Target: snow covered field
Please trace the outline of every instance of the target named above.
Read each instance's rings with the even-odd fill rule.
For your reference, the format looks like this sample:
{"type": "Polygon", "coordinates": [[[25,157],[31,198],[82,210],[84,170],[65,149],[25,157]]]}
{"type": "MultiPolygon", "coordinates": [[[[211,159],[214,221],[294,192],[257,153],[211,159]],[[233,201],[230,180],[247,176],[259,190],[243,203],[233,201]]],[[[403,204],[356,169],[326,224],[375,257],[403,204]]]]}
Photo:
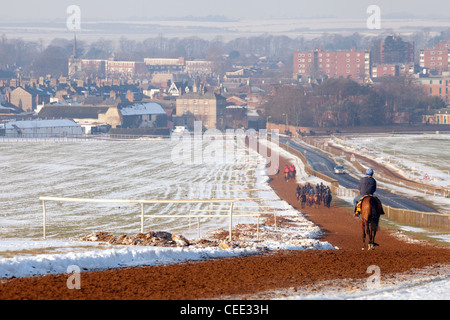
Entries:
{"type": "MultiPolygon", "coordinates": [[[[110,232],[116,234],[137,234],[140,230],[139,208],[133,205],[62,203],[47,203],[47,239],[42,241],[42,206],[38,196],[51,196],[110,199],[201,199],[234,197],[264,200],[248,200],[236,205],[249,210],[258,210],[254,206],[272,206],[279,216],[296,214],[288,204],[280,200],[267,184],[267,177],[261,157],[253,153],[236,157],[233,162],[193,164],[174,166],[171,160],[172,140],[159,141],[107,141],[8,143],[0,144],[0,173],[2,180],[0,187],[0,278],[59,273],[66,273],[69,266],[74,265],[80,266],[82,270],[94,270],[127,266],[163,264],[220,257],[255,254],[260,252],[257,247],[224,250],[220,248],[179,248],[115,246],[93,242],[79,242],[76,238],[98,231],[110,232]]],[[[366,289],[359,293],[323,290],[321,295],[311,296],[278,293],[270,298],[313,299],[410,299],[440,299],[450,296],[449,273],[445,272],[436,276],[426,276],[429,281],[424,280],[411,287],[411,279],[395,282],[380,288],[366,289]]],[[[334,249],[330,244],[316,240],[320,233],[319,229],[301,215],[297,215],[299,229],[278,231],[284,234],[294,233],[302,239],[295,241],[266,241],[265,246],[271,249],[334,249]]],[[[196,227],[190,228],[187,220],[174,219],[145,219],[145,231],[167,231],[196,238],[196,227]]],[[[203,209],[204,205],[168,204],[146,207],[146,214],[182,214],[192,209],[203,209]]],[[[220,228],[227,229],[228,219],[203,220],[201,224],[201,237],[210,231],[220,228]]],[[[291,156],[299,169],[299,179],[307,179],[314,184],[316,178],[302,176],[302,165],[299,159],[291,156]]],[[[251,218],[238,218],[234,223],[256,222],[251,218]]],[[[420,274],[413,279],[425,279],[420,274]]],[[[289,157],[283,150],[278,151],[289,157]]]]}
{"type": "MultiPolygon", "coordinates": [[[[1,213],[1,239],[22,238],[42,238],[42,205],[38,197],[47,196],[98,199],[194,199],[229,198],[233,197],[250,198],[264,197],[268,201],[277,199],[271,192],[260,174],[251,174],[260,169],[261,165],[257,160],[257,155],[248,156],[225,163],[212,163],[189,164],[181,158],[176,160],[186,164],[176,165],[171,161],[171,152],[175,145],[173,141],[106,141],[11,143],[0,144],[0,173],[2,178],[0,200],[3,209],[1,213]],[[238,191],[258,189],[258,193],[247,191],[238,191]]],[[[66,239],[101,230],[120,233],[134,233],[140,231],[140,206],[135,204],[99,204],[47,202],[47,237],[51,239],[66,239]]],[[[157,204],[145,206],[145,214],[187,214],[191,210],[204,208],[205,204],[157,204]]],[[[189,220],[172,219],[146,220],[145,225],[146,230],[153,230],[157,227],[164,230],[189,232],[189,220]]],[[[221,219],[218,225],[226,225],[226,219],[221,219]]],[[[253,201],[245,205],[258,205],[253,201]]]]}
{"type": "MultiPolygon", "coordinates": [[[[183,165],[174,165],[171,159],[176,142],[168,140],[137,141],[25,142],[0,144],[0,170],[2,177],[0,200],[2,207],[0,226],[0,277],[21,276],[64,272],[68,264],[81,263],[85,269],[107,268],[129,265],[170,263],[211,257],[259,253],[258,248],[229,250],[214,248],[196,249],[113,246],[97,243],[76,241],[82,236],[101,231],[120,235],[125,234],[134,235],[140,232],[140,207],[135,204],[106,204],[46,202],[46,240],[42,240],[42,205],[38,197],[48,196],[96,199],[219,199],[240,198],[245,199],[235,203],[235,212],[242,211],[258,212],[258,205],[276,211],[278,216],[287,215],[296,215],[303,228],[294,231],[305,239],[293,245],[287,242],[267,243],[271,248],[330,249],[331,245],[316,240],[321,230],[298,214],[269,188],[263,158],[254,152],[239,152],[231,150],[233,157],[228,157],[229,161],[217,162],[191,163],[190,159],[175,159],[183,165]]],[[[159,215],[173,215],[174,218],[144,219],[144,231],[166,231],[182,235],[191,239],[197,237],[197,225],[186,218],[177,218],[176,215],[188,213],[192,210],[222,210],[227,208],[227,204],[199,204],[172,203],[168,204],[154,204],[146,206],[144,214],[159,215]]],[[[200,236],[206,236],[209,232],[221,228],[228,230],[229,218],[200,218],[200,236]]],[[[256,223],[256,218],[244,217],[234,217],[233,224],[256,223]]]]}

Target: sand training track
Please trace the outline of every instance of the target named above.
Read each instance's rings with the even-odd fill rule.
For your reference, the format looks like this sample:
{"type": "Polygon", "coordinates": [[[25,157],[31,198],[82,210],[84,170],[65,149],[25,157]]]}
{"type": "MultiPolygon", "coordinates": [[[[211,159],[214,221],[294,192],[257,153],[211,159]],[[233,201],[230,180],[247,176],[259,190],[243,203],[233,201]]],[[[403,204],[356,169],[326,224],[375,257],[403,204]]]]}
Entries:
{"type": "MultiPolygon", "coordinates": [[[[346,279],[368,279],[367,268],[372,265],[379,266],[382,277],[397,273],[406,273],[412,269],[450,263],[450,249],[422,243],[404,241],[396,237],[388,230],[381,228],[376,237],[376,242],[381,245],[372,251],[361,251],[361,229],[359,221],[346,209],[332,205],[331,208],[306,208],[301,211],[324,231],[323,241],[327,241],[341,250],[282,251],[254,256],[221,259],[197,262],[192,262],[162,266],[135,267],[82,273],[81,278],[82,284],[80,290],[69,290],[66,286],[68,274],[37,277],[8,279],[0,282],[0,299],[5,300],[27,299],[40,300],[50,299],[55,300],[65,299],[74,300],[148,299],[153,300],[217,299],[230,297],[234,299],[251,298],[271,298],[263,293],[271,290],[284,289],[300,292],[323,281],[346,279]]],[[[299,207],[295,198],[295,182],[284,182],[284,176],[273,176],[270,184],[278,195],[295,207],[299,207]]],[[[284,168],[287,159],[280,158],[280,168],[284,168]]]]}

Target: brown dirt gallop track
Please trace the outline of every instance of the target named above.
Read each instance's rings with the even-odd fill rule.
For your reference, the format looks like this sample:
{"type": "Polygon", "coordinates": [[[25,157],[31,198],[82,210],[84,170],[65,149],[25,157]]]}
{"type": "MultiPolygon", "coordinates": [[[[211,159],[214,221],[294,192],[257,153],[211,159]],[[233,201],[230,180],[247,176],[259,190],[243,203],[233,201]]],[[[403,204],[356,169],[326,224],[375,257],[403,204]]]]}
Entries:
{"type": "MultiPolygon", "coordinates": [[[[222,297],[244,297],[270,290],[296,288],[297,292],[308,286],[322,281],[344,279],[365,279],[370,275],[366,273],[368,266],[377,265],[381,270],[381,276],[397,273],[404,273],[416,268],[450,263],[450,249],[422,244],[404,242],[391,235],[388,230],[381,229],[377,234],[376,241],[381,245],[372,251],[361,251],[361,230],[359,221],[346,209],[333,206],[329,208],[306,208],[302,210],[308,218],[321,227],[324,232],[323,241],[327,241],[340,249],[333,250],[282,251],[254,256],[211,260],[160,266],[138,267],[81,273],[81,290],[71,290],[67,288],[67,274],[38,277],[8,279],[0,280],[0,299],[5,300],[18,299],[51,300],[109,300],[113,299],[133,300],[137,299],[156,300],[177,300],[216,299],[222,297]]],[[[295,207],[299,207],[294,196],[295,182],[284,182],[284,176],[272,176],[271,185],[277,194],[295,207]]],[[[284,168],[286,159],[280,158],[280,168],[284,168]]]]}

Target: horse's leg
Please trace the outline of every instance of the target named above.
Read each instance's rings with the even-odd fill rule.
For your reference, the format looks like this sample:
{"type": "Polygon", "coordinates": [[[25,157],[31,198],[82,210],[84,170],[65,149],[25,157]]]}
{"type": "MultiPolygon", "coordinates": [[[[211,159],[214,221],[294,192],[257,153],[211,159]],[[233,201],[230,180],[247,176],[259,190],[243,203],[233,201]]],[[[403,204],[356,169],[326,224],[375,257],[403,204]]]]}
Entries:
{"type": "Polygon", "coordinates": [[[375,242],[375,237],[377,232],[379,220],[379,212],[378,203],[375,204],[377,205],[373,205],[372,210],[372,214],[370,223],[371,229],[371,235],[370,233],[371,240],[371,245],[373,250],[376,245],[377,245],[375,242]]]}
{"type": "Polygon", "coordinates": [[[366,232],[368,236],[368,248],[369,250],[373,249],[373,225],[372,221],[368,221],[366,225],[366,232]]]}
{"type": "Polygon", "coordinates": [[[378,225],[377,227],[377,222],[375,221],[374,220],[371,224],[371,239],[372,249],[374,249],[374,248],[377,244],[375,242],[375,238],[377,231],[378,225]]]}
{"type": "Polygon", "coordinates": [[[363,244],[362,246],[362,250],[365,250],[365,243],[366,231],[366,227],[364,222],[361,222],[362,228],[362,240],[363,244]]]}
{"type": "Polygon", "coordinates": [[[374,229],[373,233],[374,231],[373,238],[373,244],[374,246],[378,246],[377,242],[376,244],[375,241],[375,237],[378,230],[379,220],[379,215],[376,215],[376,219],[374,223],[374,229]]]}
{"type": "Polygon", "coordinates": [[[379,245],[375,243],[375,238],[377,230],[377,226],[375,226],[375,230],[373,230],[373,238],[372,242],[374,248],[376,246],[379,245]]]}
{"type": "Polygon", "coordinates": [[[375,227],[376,226],[372,225],[371,230],[371,249],[374,250],[374,244],[375,246],[374,241],[376,232],[375,227]]]}

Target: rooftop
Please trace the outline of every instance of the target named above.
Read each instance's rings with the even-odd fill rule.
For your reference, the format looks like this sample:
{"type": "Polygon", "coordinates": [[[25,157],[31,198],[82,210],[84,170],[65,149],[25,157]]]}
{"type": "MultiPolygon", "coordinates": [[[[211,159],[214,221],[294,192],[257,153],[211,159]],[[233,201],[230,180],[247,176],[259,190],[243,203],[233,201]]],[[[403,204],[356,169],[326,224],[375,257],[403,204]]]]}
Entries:
{"type": "Polygon", "coordinates": [[[142,115],[147,114],[166,114],[165,110],[158,104],[153,102],[150,102],[146,103],[137,103],[121,107],[120,110],[121,114],[124,116],[142,115]]]}
{"type": "Polygon", "coordinates": [[[10,121],[5,124],[5,128],[8,129],[18,128],[23,129],[37,128],[64,127],[79,127],[79,125],[73,121],[68,119],[50,120],[44,120],[36,119],[34,120],[11,121],[10,121]]]}

